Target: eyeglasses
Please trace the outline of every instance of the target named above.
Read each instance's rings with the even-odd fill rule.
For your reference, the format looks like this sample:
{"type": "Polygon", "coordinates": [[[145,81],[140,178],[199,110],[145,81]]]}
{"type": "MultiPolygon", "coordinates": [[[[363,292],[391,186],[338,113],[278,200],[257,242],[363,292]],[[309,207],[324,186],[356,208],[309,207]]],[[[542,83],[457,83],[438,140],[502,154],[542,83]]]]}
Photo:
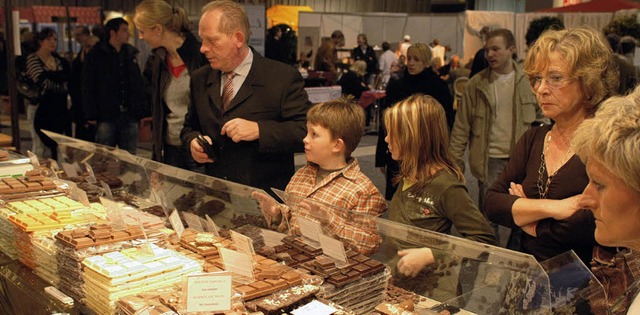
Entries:
{"type": "Polygon", "coordinates": [[[538,90],[542,83],[542,81],[545,81],[548,88],[553,89],[558,89],[562,87],[567,83],[571,81],[575,80],[575,78],[566,78],[561,75],[554,74],[544,78],[541,76],[534,76],[530,77],[530,85],[534,91],[538,90]]]}

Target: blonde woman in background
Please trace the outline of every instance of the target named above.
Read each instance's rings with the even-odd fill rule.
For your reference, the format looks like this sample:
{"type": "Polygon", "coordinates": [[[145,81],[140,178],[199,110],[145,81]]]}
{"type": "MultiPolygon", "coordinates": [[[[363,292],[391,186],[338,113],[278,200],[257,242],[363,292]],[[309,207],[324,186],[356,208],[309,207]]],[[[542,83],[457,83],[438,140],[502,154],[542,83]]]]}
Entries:
{"type": "Polygon", "coordinates": [[[366,80],[366,72],[367,66],[366,62],[362,60],[358,60],[350,67],[348,72],[342,75],[337,83],[342,87],[342,95],[352,95],[355,99],[359,99],[362,93],[363,92],[369,90],[366,80]]]}
{"type": "Polygon", "coordinates": [[[134,23],[139,32],[139,37],[147,43],[153,50],[145,67],[144,74],[152,84],[152,103],[153,133],[152,137],[153,153],[152,158],[163,163],[186,169],[195,170],[196,166],[187,148],[182,145],[180,135],[188,108],[190,104],[190,74],[197,69],[208,64],[207,58],[199,52],[201,44],[191,32],[191,25],[183,8],[173,7],[163,0],[144,0],[135,9],[134,23]]]}

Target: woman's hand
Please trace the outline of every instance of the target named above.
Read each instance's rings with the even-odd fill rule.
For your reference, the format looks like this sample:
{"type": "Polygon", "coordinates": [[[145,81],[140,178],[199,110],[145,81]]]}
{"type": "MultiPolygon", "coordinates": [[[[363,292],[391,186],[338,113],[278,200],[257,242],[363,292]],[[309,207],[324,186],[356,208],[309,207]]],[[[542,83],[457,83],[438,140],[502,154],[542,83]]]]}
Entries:
{"type": "Polygon", "coordinates": [[[513,182],[510,183],[510,187],[508,190],[510,195],[518,196],[519,197],[523,198],[527,198],[523,190],[523,188],[521,184],[517,184],[513,182]]]}
{"type": "Polygon", "coordinates": [[[435,263],[435,259],[433,255],[432,250],[428,248],[412,248],[398,251],[398,254],[401,258],[397,264],[397,269],[402,275],[410,277],[414,277],[427,265],[435,263]]]}
{"type": "Polygon", "coordinates": [[[521,226],[521,229],[530,236],[537,237],[537,233],[536,231],[537,225],[537,221],[535,222],[521,226]]]}
{"type": "Polygon", "coordinates": [[[571,216],[580,209],[578,203],[582,194],[567,198],[561,200],[557,200],[557,202],[553,210],[552,214],[552,218],[558,220],[563,220],[571,216]]]}

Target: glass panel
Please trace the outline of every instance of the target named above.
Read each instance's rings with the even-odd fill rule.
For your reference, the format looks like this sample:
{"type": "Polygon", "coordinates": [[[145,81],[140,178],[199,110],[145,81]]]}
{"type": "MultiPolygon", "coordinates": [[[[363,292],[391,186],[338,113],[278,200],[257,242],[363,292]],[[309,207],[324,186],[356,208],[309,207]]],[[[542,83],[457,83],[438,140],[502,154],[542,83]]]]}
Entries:
{"type": "MultiPolygon", "coordinates": [[[[345,232],[345,224],[368,231],[381,237],[381,246],[377,247],[370,256],[387,264],[392,274],[391,282],[393,290],[416,293],[417,307],[441,309],[448,308],[453,310],[457,308],[480,314],[543,314],[551,311],[552,302],[549,278],[542,267],[533,256],[452,236],[405,225],[382,218],[360,214],[341,208],[273,189],[290,209],[291,215],[290,225],[292,233],[300,235],[297,218],[303,217],[320,223],[323,233],[341,240],[348,245],[357,244],[357,236],[345,232]],[[434,256],[435,263],[427,265],[414,277],[403,276],[398,273],[396,265],[399,260],[398,250],[404,248],[429,248],[434,256]]],[[[421,252],[419,257],[427,257],[421,252]]]]}
{"type": "Polygon", "coordinates": [[[125,201],[134,207],[145,208],[159,204],[164,208],[160,213],[168,214],[175,209],[181,212],[185,211],[193,213],[204,219],[207,215],[212,218],[219,228],[233,228],[249,224],[261,227],[266,227],[266,223],[256,200],[250,196],[253,191],[265,192],[260,189],[243,185],[174,167],[137,156],[132,155],[127,151],[72,138],[47,131],[44,132],[58,143],[60,155],[60,162],[81,165],[85,162],[91,165],[98,178],[103,173],[116,176],[122,180],[122,186],[114,188],[114,195],[118,195],[120,190],[126,193],[125,201]]]}

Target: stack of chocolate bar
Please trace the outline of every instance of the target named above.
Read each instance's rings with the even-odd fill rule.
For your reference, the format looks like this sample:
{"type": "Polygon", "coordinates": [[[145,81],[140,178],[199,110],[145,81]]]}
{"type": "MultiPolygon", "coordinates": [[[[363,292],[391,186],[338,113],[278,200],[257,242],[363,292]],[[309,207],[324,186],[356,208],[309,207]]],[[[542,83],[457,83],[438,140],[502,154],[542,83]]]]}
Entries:
{"type": "Polygon", "coordinates": [[[325,278],[325,283],[322,285],[323,289],[319,296],[360,314],[365,314],[371,311],[379,304],[384,301],[387,286],[390,274],[386,267],[380,262],[352,251],[347,252],[348,259],[347,263],[336,263],[331,259],[325,256],[317,257],[313,260],[300,265],[313,274],[319,275],[325,278]]]}

